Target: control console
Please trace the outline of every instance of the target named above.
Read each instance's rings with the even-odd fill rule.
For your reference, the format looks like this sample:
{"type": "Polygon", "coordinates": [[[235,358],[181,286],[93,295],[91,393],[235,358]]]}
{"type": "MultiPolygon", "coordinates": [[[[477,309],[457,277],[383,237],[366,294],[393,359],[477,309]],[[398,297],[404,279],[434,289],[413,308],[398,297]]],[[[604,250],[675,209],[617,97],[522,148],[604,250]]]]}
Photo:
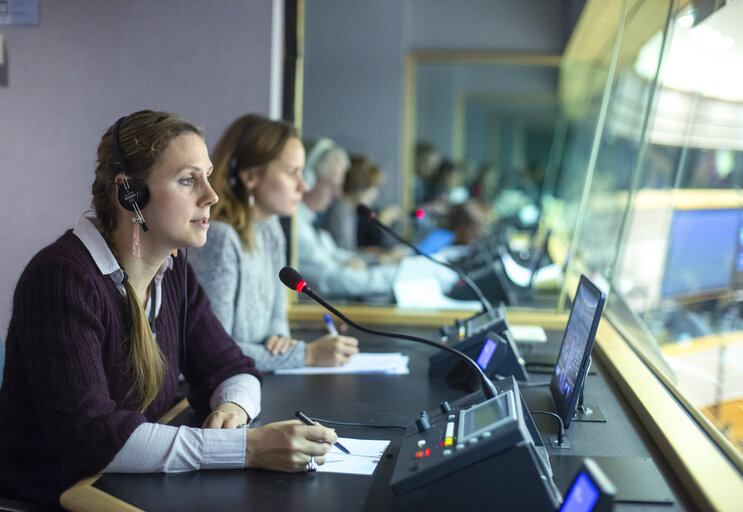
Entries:
{"type": "Polygon", "coordinates": [[[475,393],[451,403],[443,402],[437,410],[425,412],[426,422],[416,421],[405,434],[391,480],[391,488],[400,507],[428,504],[438,507],[464,509],[471,507],[478,509],[496,506],[500,509],[556,510],[562,500],[551,478],[551,472],[545,457],[539,451],[531,434],[537,430],[528,428],[524,415],[524,408],[516,381],[512,377],[496,383],[499,394],[492,398],[482,401],[482,393],[475,393]]]}

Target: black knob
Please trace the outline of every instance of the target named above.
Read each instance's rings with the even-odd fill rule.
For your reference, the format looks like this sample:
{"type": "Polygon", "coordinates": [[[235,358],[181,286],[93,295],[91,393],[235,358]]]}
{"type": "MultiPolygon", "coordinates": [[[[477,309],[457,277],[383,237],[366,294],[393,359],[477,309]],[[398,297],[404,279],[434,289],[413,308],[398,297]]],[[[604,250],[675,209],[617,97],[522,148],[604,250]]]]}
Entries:
{"type": "Polygon", "coordinates": [[[439,404],[440,411],[444,414],[448,414],[452,409],[448,401],[444,401],[439,404]]]}
{"type": "Polygon", "coordinates": [[[424,411],[420,413],[419,418],[415,422],[418,432],[421,433],[426,431],[431,428],[430,420],[426,412],[424,411]]]}

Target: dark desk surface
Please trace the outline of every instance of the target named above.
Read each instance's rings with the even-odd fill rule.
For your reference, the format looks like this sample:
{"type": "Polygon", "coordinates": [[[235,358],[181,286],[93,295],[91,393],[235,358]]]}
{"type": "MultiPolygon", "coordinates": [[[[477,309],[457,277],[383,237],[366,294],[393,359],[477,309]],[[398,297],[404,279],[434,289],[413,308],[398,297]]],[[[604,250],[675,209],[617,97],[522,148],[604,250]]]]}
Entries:
{"type": "MultiPolygon", "coordinates": [[[[209,510],[213,512],[224,510],[391,510],[394,504],[389,482],[403,430],[394,428],[339,427],[335,430],[343,437],[393,440],[373,476],[320,473],[289,474],[259,470],[202,471],[178,474],[105,475],[92,484],[98,489],[144,510],[209,510]]],[[[389,340],[364,338],[362,350],[368,352],[400,351],[410,355],[410,375],[267,375],[263,387],[263,409],[255,425],[293,418],[294,410],[301,409],[310,416],[346,422],[409,426],[422,410],[435,408],[443,400],[453,400],[465,395],[466,391],[453,389],[440,379],[430,379],[427,375],[429,357],[435,349],[427,346],[389,340]]],[[[555,473],[555,481],[562,492],[572,476],[574,456],[636,457],[652,459],[673,493],[674,504],[659,505],[620,503],[616,510],[692,510],[691,502],[628,404],[607,379],[600,365],[596,364],[597,372],[587,379],[585,401],[598,403],[607,419],[605,423],[573,423],[567,432],[572,448],[568,450],[550,448],[546,438],[557,430],[553,418],[535,415],[535,421],[547,445],[555,473]]],[[[554,410],[547,387],[522,387],[522,392],[531,410],[554,410]]],[[[188,408],[170,423],[198,425],[201,421],[188,408]]],[[[550,344],[560,344],[560,333],[550,333],[550,344]]],[[[532,375],[532,381],[548,380],[549,374],[532,375]]],[[[414,333],[408,328],[400,328],[399,332],[414,333]]]]}

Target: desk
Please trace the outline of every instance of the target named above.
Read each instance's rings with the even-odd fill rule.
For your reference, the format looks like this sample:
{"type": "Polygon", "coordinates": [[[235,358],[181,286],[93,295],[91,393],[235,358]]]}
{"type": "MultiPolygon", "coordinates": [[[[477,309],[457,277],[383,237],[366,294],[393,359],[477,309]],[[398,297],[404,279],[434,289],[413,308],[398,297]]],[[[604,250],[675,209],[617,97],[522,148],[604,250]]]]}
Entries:
{"type": "MultiPolygon", "coordinates": [[[[86,508],[88,497],[101,491],[124,501],[109,510],[137,510],[121,506],[123,502],[145,510],[208,510],[212,512],[242,510],[336,510],[351,511],[392,510],[394,502],[389,483],[402,430],[393,428],[337,427],[340,436],[374,439],[392,439],[391,444],[372,477],[324,473],[289,474],[259,470],[204,471],[180,474],[106,475],[87,485],[68,492],[63,503],[75,510],[101,510],[100,501],[94,508],[86,508]]],[[[374,424],[410,425],[421,410],[434,408],[443,400],[454,400],[465,395],[465,391],[453,389],[442,380],[427,378],[428,359],[435,349],[428,346],[363,337],[362,344],[363,351],[401,351],[410,355],[410,375],[342,375],[284,376],[266,375],[263,394],[263,411],[256,421],[257,425],[292,418],[295,410],[300,409],[314,417],[374,424]]],[[[597,374],[589,377],[586,391],[587,401],[600,402],[608,423],[574,423],[567,433],[573,445],[570,455],[632,456],[652,458],[674,493],[675,504],[664,506],[620,504],[616,510],[691,510],[690,501],[661,457],[639,421],[622,397],[605,378],[603,369],[597,364],[597,374]]],[[[549,408],[548,388],[524,388],[523,393],[531,408],[549,408]]],[[[197,425],[201,422],[189,408],[175,417],[171,423],[197,425]]],[[[555,425],[550,418],[534,417],[541,431],[548,434],[555,433],[555,425]]],[[[400,332],[432,335],[431,329],[398,328],[400,332]]],[[[573,475],[555,473],[558,488],[573,475]]],[[[548,449],[554,465],[563,454],[560,450],[548,449]]],[[[534,381],[547,377],[536,375],[534,381]]]]}

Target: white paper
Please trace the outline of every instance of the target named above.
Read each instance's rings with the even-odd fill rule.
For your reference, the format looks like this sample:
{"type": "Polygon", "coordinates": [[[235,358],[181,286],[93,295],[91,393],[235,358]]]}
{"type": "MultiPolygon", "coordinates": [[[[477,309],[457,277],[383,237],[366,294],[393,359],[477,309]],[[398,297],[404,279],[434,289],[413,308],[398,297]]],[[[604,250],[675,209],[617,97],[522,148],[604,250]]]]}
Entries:
{"type": "Polygon", "coordinates": [[[329,367],[307,366],[299,368],[283,369],[279,369],[274,372],[277,374],[346,374],[369,373],[396,374],[409,374],[408,363],[410,357],[399,353],[359,353],[351,356],[349,363],[343,366],[329,367]]]}
{"type": "Polygon", "coordinates": [[[516,342],[547,342],[547,337],[543,327],[538,326],[509,325],[508,330],[516,342]]]}
{"type": "Polygon", "coordinates": [[[393,290],[398,307],[413,309],[431,309],[454,310],[479,311],[482,309],[482,304],[478,301],[462,301],[453,299],[443,294],[440,284],[433,278],[425,278],[421,279],[407,281],[396,281],[393,286],[393,290]]]}
{"type": "Polygon", "coordinates": [[[326,455],[326,460],[325,464],[318,466],[317,472],[342,473],[364,475],[371,475],[376,468],[390,441],[388,440],[370,440],[343,438],[339,436],[338,440],[351,454],[346,454],[340,451],[337,447],[333,446],[330,452],[326,455]]]}
{"type": "Polygon", "coordinates": [[[402,308],[417,309],[436,309],[478,311],[483,307],[479,301],[461,301],[445,296],[442,290],[451,288],[459,279],[458,274],[452,270],[441,265],[437,264],[422,256],[405,257],[400,263],[396,277],[393,283],[393,291],[397,306],[402,308]]]}

